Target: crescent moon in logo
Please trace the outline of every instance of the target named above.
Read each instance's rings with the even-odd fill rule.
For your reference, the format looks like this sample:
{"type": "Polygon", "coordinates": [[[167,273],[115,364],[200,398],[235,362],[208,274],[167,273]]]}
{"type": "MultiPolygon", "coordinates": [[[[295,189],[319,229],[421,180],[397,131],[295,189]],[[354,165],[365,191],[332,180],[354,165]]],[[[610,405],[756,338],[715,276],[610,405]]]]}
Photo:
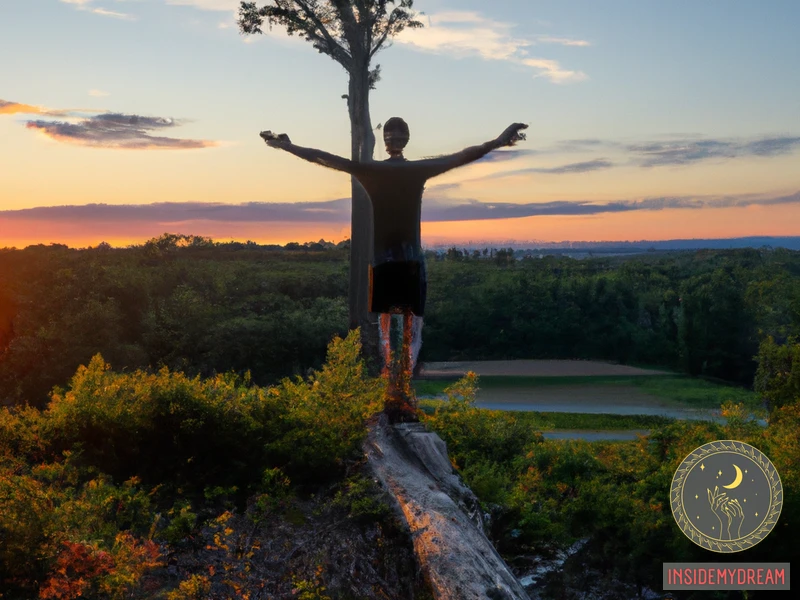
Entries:
{"type": "Polygon", "coordinates": [[[743,477],[742,471],[738,466],[734,464],[733,466],[736,471],[736,478],[732,483],[728,485],[722,486],[727,489],[733,489],[739,486],[742,481],[743,477]]]}

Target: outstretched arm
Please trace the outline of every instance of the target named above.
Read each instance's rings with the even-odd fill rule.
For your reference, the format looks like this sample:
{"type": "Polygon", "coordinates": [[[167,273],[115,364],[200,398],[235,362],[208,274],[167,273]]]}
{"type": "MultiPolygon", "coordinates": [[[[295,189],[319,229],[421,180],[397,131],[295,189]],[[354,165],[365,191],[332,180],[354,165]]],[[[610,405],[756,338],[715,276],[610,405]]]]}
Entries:
{"type": "Polygon", "coordinates": [[[520,123],[514,123],[505,130],[498,138],[477,146],[469,147],[457,153],[432,159],[421,161],[429,172],[428,177],[435,177],[455,168],[466,165],[479,159],[495,149],[506,146],[513,146],[518,141],[525,139],[525,134],[520,133],[520,129],[526,129],[528,125],[520,123]]]}
{"type": "Polygon", "coordinates": [[[259,134],[265,141],[268,146],[284,150],[301,158],[314,163],[348,173],[353,174],[356,168],[357,163],[339,156],[315,149],[298,146],[292,143],[286,134],[274,134],[270,131],[264,131],[259,134]]]}

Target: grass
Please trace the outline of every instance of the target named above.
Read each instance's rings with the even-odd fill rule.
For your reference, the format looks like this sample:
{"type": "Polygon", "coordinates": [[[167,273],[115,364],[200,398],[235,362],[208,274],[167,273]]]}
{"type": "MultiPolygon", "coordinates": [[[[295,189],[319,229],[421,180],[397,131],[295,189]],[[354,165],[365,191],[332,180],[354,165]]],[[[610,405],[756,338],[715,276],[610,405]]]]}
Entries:
{"type": "MultiPolygon", "coordinates": [[[[629,386],[664,400],[675,402],[694,408],[718,408],[726,401],[740,402],[750,409],[760,408],[760,401],[757,394],[741,387],[724,385],[686,376],[670,376],[596,376],[564,377],[485,376],[479,378],[479,388],[487,392],[493,389],[508,388],[534,388],[548,386],[599,386],[604,385],[629,386]]],[[[435,396],[443,393],[445,388],[452,384],[454,380],[418,380],[413,383],[418,396],[435,396]]]]}
{"type": "MultiPolygon", "coordinates": [[[[554,412],[514,411],[514,416],[536,430],[564,429],[587,430],[612,430],[651,429],[668,423],[673,420],[665,417],[646,415],[626,415],[554,412]]],[[[432,414],[441,401],[428,399],[420,399],[419,406],[425,413],[432,414]]]]}

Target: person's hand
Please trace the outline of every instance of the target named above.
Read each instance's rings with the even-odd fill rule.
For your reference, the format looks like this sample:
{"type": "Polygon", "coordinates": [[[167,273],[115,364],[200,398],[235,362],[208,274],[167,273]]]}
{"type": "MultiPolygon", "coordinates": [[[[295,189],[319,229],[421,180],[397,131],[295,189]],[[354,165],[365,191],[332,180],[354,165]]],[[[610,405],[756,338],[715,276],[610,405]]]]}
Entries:
{"type": "Polygon", "coordinates": [[[265,141],[268,146],[273,147],[282,147],[291,142],[287,134],[275,134],[268,130],[260,132],[260,137],[265,141]]]}
{"type": "Polygon", "coordinates": [[[528,125],[523,123],[514,123],[507,128],[497,139],[499,146],[514,146],[517,141],[521,141],[526,139],[526,135],[520,132],[520,130],[528,128],[528,125]]]}

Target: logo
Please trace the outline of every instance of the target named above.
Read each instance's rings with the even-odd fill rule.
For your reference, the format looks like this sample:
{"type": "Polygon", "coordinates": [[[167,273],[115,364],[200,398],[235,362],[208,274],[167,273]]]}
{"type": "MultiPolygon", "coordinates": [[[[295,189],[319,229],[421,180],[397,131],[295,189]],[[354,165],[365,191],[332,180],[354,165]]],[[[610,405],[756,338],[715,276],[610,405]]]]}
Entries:
{"type": "Polygon", "coordinates": [[[704,444],[689,454],[678,467],[673,478],[670,494],[671,509],[678,526],[691,541],[708,550],[723,553],[738,552],[756,546],[774,527],[782,510],[783,490],[779,475],[771,462],[762,452],[750,445],[740,441],[722,440],[704,444]]]}

